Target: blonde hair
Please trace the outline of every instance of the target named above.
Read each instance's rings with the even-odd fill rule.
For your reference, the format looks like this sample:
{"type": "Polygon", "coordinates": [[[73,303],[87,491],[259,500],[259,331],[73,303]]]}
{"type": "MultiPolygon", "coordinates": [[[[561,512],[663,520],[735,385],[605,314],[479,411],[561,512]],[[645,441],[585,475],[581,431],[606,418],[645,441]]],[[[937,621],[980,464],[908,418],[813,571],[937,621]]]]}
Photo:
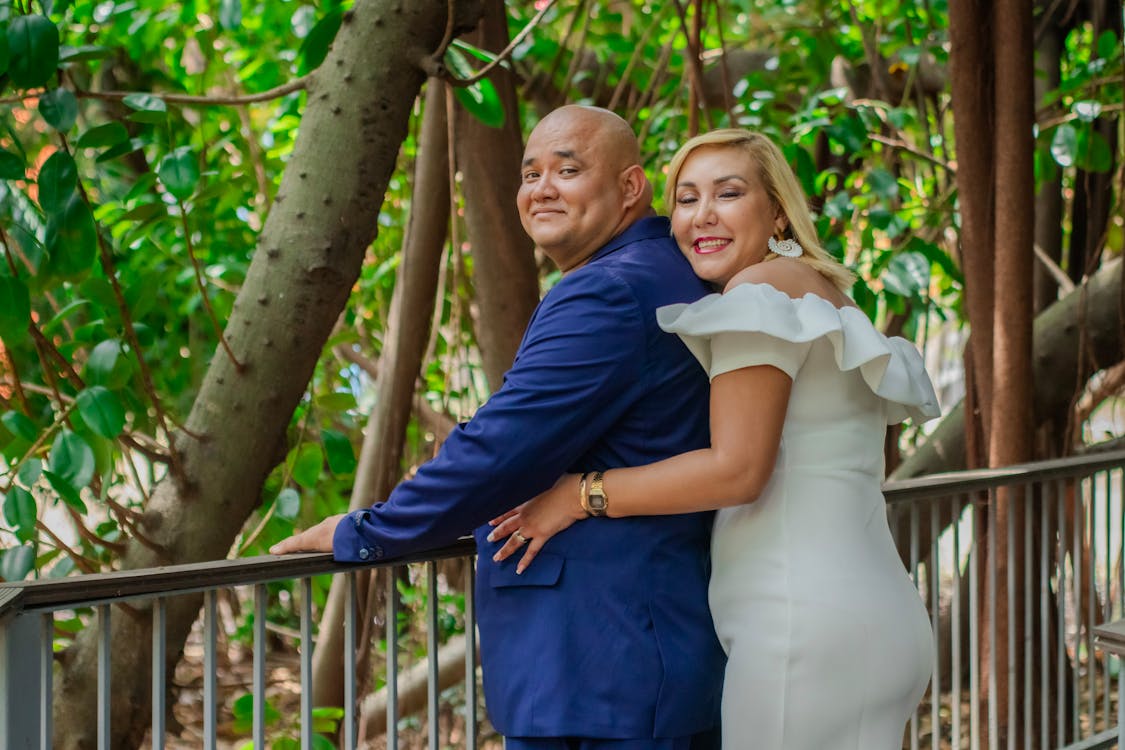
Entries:
{"type": "MultiPolygon", "coordinates": [[[[742,129],[720,129],[699,135],[689,140],[679,149],[670,162],[664,194],[664,205],[670,213],[674,208],[676,185],[684,162],[696,150],[702,148],[730,148],[741,149],[751,158],[758,169],[758,176],[770,200],[780,207],[788,221],[788,233],[804,248],[804,252],[797,260],[808,264],[843,291],[848,292],[855,280],[855,276],[822,247],[818,240],[806,198],[795,175],[778,147],[768,138],[758,133],[742,129]]],[[[771,252],[767,252],[766,258],[779,257],[771,252]]]]}

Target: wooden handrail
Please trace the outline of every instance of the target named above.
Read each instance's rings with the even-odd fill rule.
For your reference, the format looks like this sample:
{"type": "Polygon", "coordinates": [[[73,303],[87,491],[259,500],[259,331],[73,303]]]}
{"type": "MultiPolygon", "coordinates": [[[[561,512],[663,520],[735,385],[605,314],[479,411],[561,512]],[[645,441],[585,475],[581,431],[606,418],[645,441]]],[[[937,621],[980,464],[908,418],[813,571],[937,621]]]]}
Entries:
{"type": "Polygon", "coordinates": [[[185,564],[17,583],[0,584],[0,618],[21,612],[54,610],[99,604],[153,595],[176,595],[211,589],[246,585],[368,568],[375,568],[470,555],[476,552],[472,538],[466,537],[448,546],[392,560],[358,564],[334,562],[331,553],[308,553],[279,556],[272,555],[185,564]]]}

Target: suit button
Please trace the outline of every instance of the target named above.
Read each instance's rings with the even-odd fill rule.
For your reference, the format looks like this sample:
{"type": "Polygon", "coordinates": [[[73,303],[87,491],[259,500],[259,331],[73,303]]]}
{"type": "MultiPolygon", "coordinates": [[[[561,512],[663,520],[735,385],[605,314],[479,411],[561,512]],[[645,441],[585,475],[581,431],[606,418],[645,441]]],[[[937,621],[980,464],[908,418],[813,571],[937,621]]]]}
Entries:
{"type": "Polygon", "coordinates": [[[359,549],[359,557],[363,560],[367,560],[371,553],[369,549],[365,547],[359,549]]]}

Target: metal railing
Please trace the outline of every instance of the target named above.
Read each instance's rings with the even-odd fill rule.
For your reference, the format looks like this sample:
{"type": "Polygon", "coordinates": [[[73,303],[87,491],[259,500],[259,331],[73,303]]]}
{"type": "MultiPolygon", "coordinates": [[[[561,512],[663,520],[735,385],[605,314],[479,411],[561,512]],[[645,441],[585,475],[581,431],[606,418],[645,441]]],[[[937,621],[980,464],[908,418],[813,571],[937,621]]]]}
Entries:
{"type": "MultiPolygon", "coordinates": [[[[173,596],[202,592],[205,598],[200,618],[203,650],[202,689],[203,730],[197,744],[208,749],[218,747],[219,701],[218,671],[219,591],[250,588],[253,630],[252,741],[255,748],[267,748],[267,582],[286,580],[296,582],[299,617],[300,747],[312,748],[315,719],[311,679],[314,636],[312,578],[323,573],[346,577],[344,617],[344,714],[339,733],[343,748],[359,747],[356,655],[361,631],[357,605],[357,577],[367,569],[387,569],[385,594],[388,605],[383,615],[387,678],[385,683],[387,727],[397,727],[400,717],[397,695],[399,638],[397,585],[401,571],[413,563],[424,566],[426,577],[427,652],[438,654],[438,561],[463,557],[466,628],[465,674],[476,675],[475,624],[472,578],[475,546],[469,538],[451,546],[388,563],[358,565],[334,563],[330,554],[305,554],[220,561],[0,586],[0,748],[54,748],[52,726],[55,614],[67,610],[93,608],[92,625],[98,627],[97,668],[97,745],[100,750],[111,747],[110,701],[112,694],[110,619],[114,604],[152,612],[152,718],[149,743],[154,750],[166,747],[167,688],[165,631],[167,604],[173,596]]],[[[430,749],[438,748],[438,659],[430,658],[427,684],[430,749]]],[[[477,679],[466,680],[466,748],[477,747],[477,679]]],[[[387,750],[397,748],[395,732],[387,736],[387,750]]]]}
{"type": "Polygon", "coordinates": [[[1123,585],[1122,546],[1125,530],[1122,508],[1125,452],[1117,451],[991,470],[970,471],[886,484],[889,520],[904,559],[931,616],[937,646],[932,683],[906,734],[909,748],[1088,748],[1116,746],[1118,659],[1095,645],[1093,627],[1120,616],[1123,585]]]}
{"type": "MultiPolygon", "coordinates": [[[[1119,660],[1095,633],[1095,626],[1122,617],[1125,451],[991,470],[964,472],[886,484],[888,518],[908,570],[929,610],[937,644],[932,684],[904,734],[904,748],[1066,748],[1072,750],[1118,746],[1120,698],[1119,660]]],[[[252,611],[252,728],[247,733],[255,748],[267,748],[267,618],[268,582],[293,580],[298,615],[299,733],[302,748],[312,747],[315,719],[311,681],[314,628],[312,577],[327,574],[346,577],[344,626],[344,703],[339,735],[342,748],[359,747],[360,682],[355,654],[379,635],[366,631],[357,613],[357,577],[370,568],[384,569],[386,607],[378,618],[384,630],[387,748],[395,749],[402,715],[396,693],[400,678],[397,582],[408,564],[425,583],[426,717],[425,734],[430,747],[438,748],[443,695],[439,673],[439,560],[464,557],[463,581],[446,581],[450,588],[464,587],[464,693],[455,697],[464,723],[458,746],[476,748],[480,739],[471,541],[392,563],[361,566],[336,564],[328,554],[253,558],[0,586],[0,745],[6,748],[51,748],[56,613],[81,610],[98,630],[98,746],[111,747],[110,700],[113,690],[108,623],[120,603],[152,617],[151,748],[165,748],[168,683],[164,630],[168,601],[182,594],[203,592],[198,636],[202,646],[202,747],[217,748],[221,706],[230,702],[219,684],[220,593],[232,590],[252,611]]]]}

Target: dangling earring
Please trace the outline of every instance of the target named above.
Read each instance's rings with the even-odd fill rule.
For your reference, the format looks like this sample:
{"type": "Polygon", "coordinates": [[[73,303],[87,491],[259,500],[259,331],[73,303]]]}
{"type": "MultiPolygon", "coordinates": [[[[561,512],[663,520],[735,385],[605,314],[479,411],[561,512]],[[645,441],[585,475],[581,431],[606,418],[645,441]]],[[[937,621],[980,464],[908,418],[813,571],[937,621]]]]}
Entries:
{"type": "Polygon", "coordinates": [[[768,250],[778,255],[791,258],[796,258],[801,256],[804,252],[803,247],[793,238],[779,240],[772,236],[767,241],[768,250]]]}

